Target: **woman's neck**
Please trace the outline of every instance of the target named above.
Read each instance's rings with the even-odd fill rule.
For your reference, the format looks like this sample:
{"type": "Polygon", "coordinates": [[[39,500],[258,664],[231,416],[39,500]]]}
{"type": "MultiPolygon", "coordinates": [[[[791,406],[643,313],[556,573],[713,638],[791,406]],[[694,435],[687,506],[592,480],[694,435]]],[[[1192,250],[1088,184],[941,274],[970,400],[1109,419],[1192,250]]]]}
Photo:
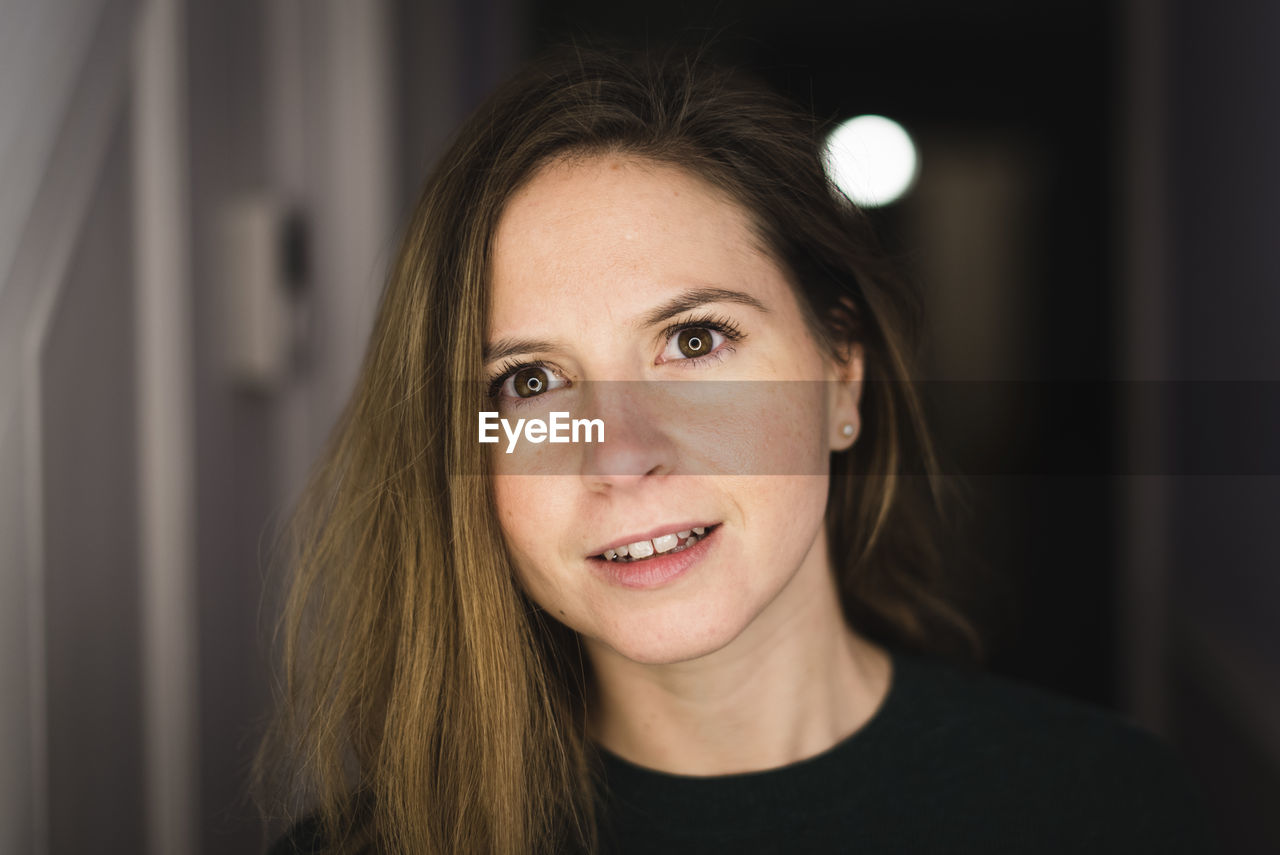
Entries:
{"type": "Polygon", "coordinates": [[[780,594],[731,644],[698,659],[666,665],[639,664],[594,641],[586,644],[596,675],[597,698],[591,721],[592,737],[608,750],[639,765],[676,774],[705,776],[762,770],[786,765],[825,751],[860,728],[872,717],[889,690],[891,664],[887,652],[851,631],[843,620],[825,548],[815,548],[780,594]]]}

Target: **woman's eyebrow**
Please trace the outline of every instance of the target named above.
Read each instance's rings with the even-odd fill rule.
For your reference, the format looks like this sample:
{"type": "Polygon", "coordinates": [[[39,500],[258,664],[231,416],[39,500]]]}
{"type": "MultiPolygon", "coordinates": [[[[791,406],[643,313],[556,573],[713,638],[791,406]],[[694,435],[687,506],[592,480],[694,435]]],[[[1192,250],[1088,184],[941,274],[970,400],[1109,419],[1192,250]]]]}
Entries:
{"type": "Polygon", "coordinates": [[[687,290],[653,310],[642,318],[641,325],[647,327],[655,325],[670,318],[708,303],[723,302],[737,303],[754,307],[763,313],[768,313],[768,309],[756,298],[746,293],[718,288],[706,287],[687,290]]]}
{"type": "Polygon", "coordinates": [[[486,364],[506,358],[517,354],[543,352],[555,350],[557,346],[555,342],[542,340],[505,338],[485,346],[482,356],[482,361],[486,364]]]}

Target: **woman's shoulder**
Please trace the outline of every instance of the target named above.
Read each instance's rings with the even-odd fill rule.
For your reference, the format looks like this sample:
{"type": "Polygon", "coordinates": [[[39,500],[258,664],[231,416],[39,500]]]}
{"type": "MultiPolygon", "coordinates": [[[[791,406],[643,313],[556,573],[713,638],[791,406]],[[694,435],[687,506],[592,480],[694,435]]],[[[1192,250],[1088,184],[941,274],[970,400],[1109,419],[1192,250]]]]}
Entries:
{"type": "Polygon", "coordinates": [[[1201,789],[1172,747],[1156,735],[1117,713],[995,675],[916,656],[895,653],[896,686],[891,694],[893,708],[885,723],[890,737],[901,750],[904,771],[918,788],[923,781],[948,803],[980,810],[998,804],[1046,826],[1057,825],[1074,839],[1091,828],[1098,837],[1108,836],[1107,851],[1114,850],[1118,835],[1132,842],[1136,851],[1209,852],[1211,836],[1201,789]]]}
{"type": "Polygon", "coordinates": [[[1040,745],[1057,750],[1075,750],[1083,745],[1102,746],[1128,756],[1172,757],[1172,750],[1154,734],[1120,714],[1025,683],[970,667],[895,651],[893,699],[896,715],[906,724],[928,729],[923,738],[981,740],[976,744],[1004,743],[1021,750],[1040,745]]]}

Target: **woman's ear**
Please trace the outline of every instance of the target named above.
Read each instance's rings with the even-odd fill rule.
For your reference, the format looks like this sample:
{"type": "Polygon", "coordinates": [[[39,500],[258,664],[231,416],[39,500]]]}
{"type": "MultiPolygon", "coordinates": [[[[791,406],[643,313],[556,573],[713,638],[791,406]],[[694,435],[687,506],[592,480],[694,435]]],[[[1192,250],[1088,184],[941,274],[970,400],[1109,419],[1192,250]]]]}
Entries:
{"type": "Polygon", "coordinates": [[[865,368],[863,347],[858,343],[850,343],[839,348],[836,359],[829,366],[829,403],[831,448],[835,451],[844,451],[854,444],[861,430],[860,403],[865,368]]]}

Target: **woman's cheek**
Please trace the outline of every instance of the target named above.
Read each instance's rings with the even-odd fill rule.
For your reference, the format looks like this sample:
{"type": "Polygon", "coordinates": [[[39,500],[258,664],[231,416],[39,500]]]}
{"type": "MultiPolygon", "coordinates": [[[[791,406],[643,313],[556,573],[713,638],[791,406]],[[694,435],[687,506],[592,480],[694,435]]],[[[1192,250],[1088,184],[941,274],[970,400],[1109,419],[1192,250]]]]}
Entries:
{"type": "Polygon", "coordinates": [[[537,564],[537,548],[541,543],[545,548],[548,532],[545,518],[539,519],[526,512],[529,507],[538,507],[541,479],[511,475],[498,475],[493,478],[495,502],[504,539],[522,579],[527,577],[527,569],[537,564]]]}
{"type": "Polygon", "coordinates": [[[826,388],[821,381],[703,381],[665,384],[663,406],[655,409],[654,419],[679,451],[678,473],[697,475],[806,475],[826,473],[828,466],[826,440],[826,388]]]}
{"type": "Polygon", "coordinates": [[[826,407],[822,384],[808,381],[771,381],[737,385],[745,387],[732,405],[733,416],[725,419],[710,446],[722,461],[721,471],[744,475],[819,475],[828,472],[828,451],[826,447],[826,407]]]}

